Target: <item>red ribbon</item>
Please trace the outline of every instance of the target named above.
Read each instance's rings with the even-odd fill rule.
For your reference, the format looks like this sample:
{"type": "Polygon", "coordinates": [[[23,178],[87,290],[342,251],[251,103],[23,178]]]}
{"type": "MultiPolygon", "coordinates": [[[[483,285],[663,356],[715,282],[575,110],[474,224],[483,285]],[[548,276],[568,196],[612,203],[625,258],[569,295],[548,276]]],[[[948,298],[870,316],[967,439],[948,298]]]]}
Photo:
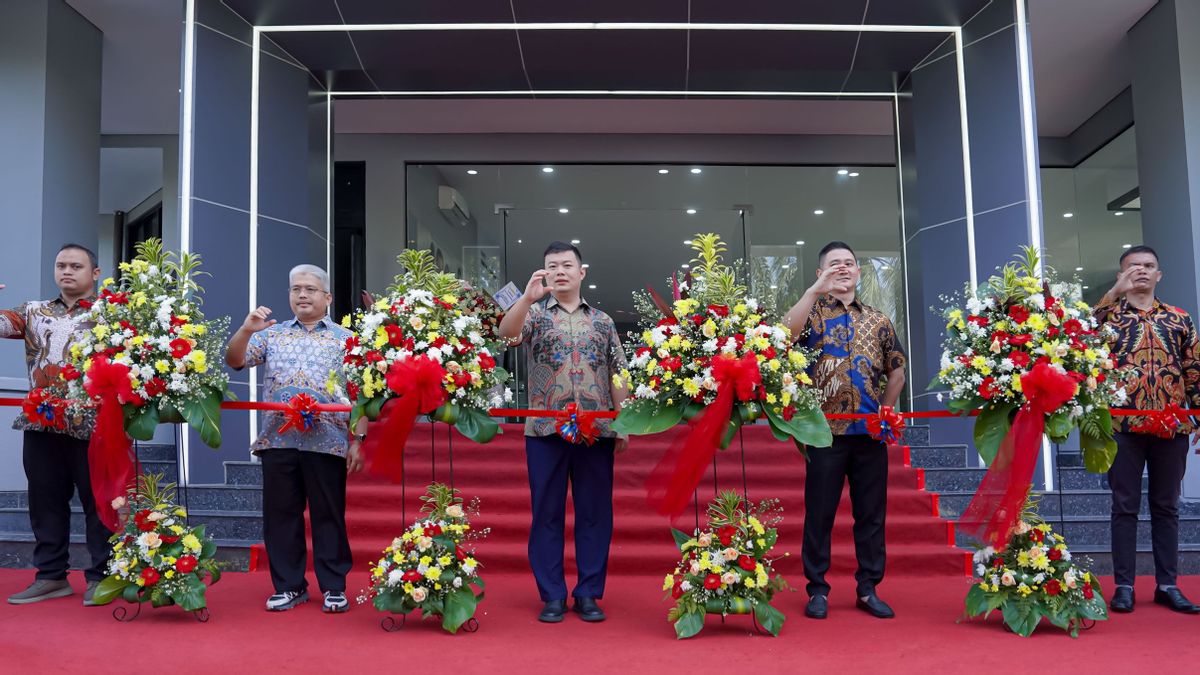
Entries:
{"type": "Polygon", "coordinates": [[[41,426],[54,429],[64,429],[66,422],[66,417],[65,413],[66,401],[54,395],[42,388],[36,388],[28,392],[22,403],[22,409],[26,417],[32,422],[41,426]]]}
{"type": "Polygon", "coordinates": [[[134,468],[130,441],[125,432],[122,404],[130,403],[145,404],[132,390],[128,366],[110,361],[103,354],[94,357],[85,377],[84,387],[89,396],[98,403],[96,426],[89,443],[88,458],[93,495],[100,520],[112,531],[120,529],[120,519],[111,502],[117,497],[124,495],[127,487],[133,480],[134,468]]]}
{"type": "Polygon", "coordinates": [[[556,424],[556,428],[560,436],[569,442],[591,446],[598,439],[599,431],[595,425],[594,416],[590,411],[580,411],[576,403],[569,403],[566,408],[566,417],[556,424]]]}
{"type": "Polygon", "coordinates": [[[287,408],[284,412],[285,422],[277,429],[277,434],[283,434],[293,429],[303,432],[311,431],[314,426],[318,403],[310,394],[300,393],[290,399],[287,408]]]}
{"type": "Polygon", "coordinates": [[[1165,409],[1148,412],[1143,420],[1129,429],[1134,433],[1148,434],[1169,440],[1175,436],[1181,423],[1181,418],[1185,416],[1184,411],[1178,406],[1174,404],[1168,404],[1165,409]]]}
{"type": "Polygon", "coordinates": [[[970,503],[959,520],[959,528],[998,551],[1006,547],[1026,501],[1042,444],[1046,416],[1070,400],[1079,384],[1065,372],[1046,363],[1039,363],[1028,373],[1021,377],[1021,387],[1027,402],[1018,412],[993,461],[970,503]]]}
{"type": "Polygon", "coordinates": [[[674,518],[681,514],[692,497],[704,471],[711,463],[728,427],[735,402],[753,400],[762,384],[758,361],[754,354],[747,354],[740,359],[730,356],[721,356],[713,360],[712,377],[718,384],[718,397],[699,417],[688,434],[675,441],[670,447],[647,479],[647,501],[658,513],[674,518]]]}
{"type": "Polygon", "coordinates": [[[388,388],[398,396],[384,404],[378,424],[380,430],[370,435],[362,447],[365,467],[369,473],[390,479],[398,484],[403,478],[403,449],[418,415],[431,413],[447,401],[448,395],[443,385],[446,371],[437,361],[424,356],[415,356],[392,364],[386,375],[388,388]],[[390,447],[386,450],[382,447],[385,443],[390,447]]]}
{"type": "Polygon", "coordinates": [[[900,445],[903,438],[903,433],[906,426],[903,416],[899,415],[891,406],[882,406],[877,415],[870,417],[866,420],[866,426],[872,438],[882,441],[889,445],[900,445]]]}

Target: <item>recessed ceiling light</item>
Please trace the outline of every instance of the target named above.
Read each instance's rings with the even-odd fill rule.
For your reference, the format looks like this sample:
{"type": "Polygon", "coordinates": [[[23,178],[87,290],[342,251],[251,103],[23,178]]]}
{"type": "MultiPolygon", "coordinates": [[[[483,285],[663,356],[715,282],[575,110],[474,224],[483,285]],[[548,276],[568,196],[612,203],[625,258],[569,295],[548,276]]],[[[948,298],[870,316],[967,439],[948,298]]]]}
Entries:
{"type": "Polygon", "coordinates": [[[805,245],[805,241],[801,240],[797,240],[796,243],[797,246],[801,246],[805,245]]]}
{"type": "Polygon", "coordinates": [[[1071,218],[1075,215],[1071,212],[1067,212],[1063,213],[1063,218],[1071,218]]]}
{"type": "Polygon", "coordinates": [[[469,175],[477,175],[478,171],[474,169],[470,169],[465,172],[469,175]]]}
{"type": "Polygon", "coordinates": [[[690,208],[685,211],[689,215],[693,215],[698,211],[694,208],[690,208]]]}
{"type": "Polygon", "coordinates": [[[693,168],[689,171],[693,174],[699,174],[703,171],[701,169],[697,167],[698,168],[693,168]]]}
{"type": "Polygon", "coordinates": [[[1091,287],[1087,285],[1083,285],[1082,288],[1082,289],[1086,289],[1085,290],[1090,288],[1091,287]]]}
{"type": "Polygon", "coordinates": [[[552,173],[556,170],[552,167],[544,167],[540,170],[545,173],[552,173]]]}
{"type": "Polygon", "coordinates": [[[778,286],[773,284],[770,287],[771,290],[777,290],[778,286]]]}
{"type": "Polygon", "coordinates": [[[670,170],[663,168],[661,168],[657,170],[659,174],[668,174],[670,170]]]}
{"type": "Polygon", "coordinates": [[[598,287],[594,284],[589,284],[589,289],[595,289],[598,287]]]}
{"type": "Polygon", "coordinates": [[[786,263],[785,263],[781,265],[782,269],[788,269],[790,268],[790,264],[786,263]]]}
{"type": "Polygon", "coordinates": [[[681,266],[681,268],[685,269],[689,269],[690,267],[691,266],[687,263],[683,263],[681,266]]]}
{"type": "Polygon", "coordinates": [[[579,239],[572,239],[570,244],[577,245],[581,243],[579,239]]]}
{"type": "Polygon", "coordinates": [[[846,169],[841,169],[837,171],[837,174],[840,175],[844,176],[848,174],[850,172],[846,169]]]}
{"type": "Polygon", "coordinates": [[[1084,267],[1080,266],[1075,267],[1075,271],[1079,272],[1084,270],[1084,267]]]}
{"type": "Polygon", "coordinates": [[[1121,248],[1128,249],[1132,247],[1132,244],[1124,244],[1121,248]]]}
{"type": "Polygon", "coordinates": [[[1117,211],[1113,213],[1115,214],[1114,215],[1120,217],[1118,216],[1123,216],[1125,212],[1123,211],[1117,211]]]}
{"type": "Polygon", "coordinates": [[[522,244],[523,243],[523,239],[518,239],[517,242],[518,244],[522,244]]]}
{"type": "Polygon", "coordinates": [[[884,264],[881,265],[881,270],[889,270],[891,269],[890,265],[884,264]]]}
{"type": "Polygon", "coordinates": [[[857,177],[860,175],[859,172],[851,172],[847,175],[849,175],[849,177],[857,177]]]}
{"type": "Polygon", "coordinates": [[[565,214],[569,213],[569,209],[564,207],[565,208],[559,208],[558,211],[561,214],[565,214]]]}
{"type": "Polygon", "coordinates": [[[822,215],[825,213],[823,209],[817,209],[813,211],[814,215],[822,215]]]}
{"type": "Polygon", "coordinates": [[[582,268],[590,268],[590,264],[588,263],[583,263],[582,266],[582,268]]]}
{"type": "Polygon", "coordinates": [[[693,244],[693,240],[689,239],[688,240],[684,240],[683,244],[690,246],[693,244]]]}

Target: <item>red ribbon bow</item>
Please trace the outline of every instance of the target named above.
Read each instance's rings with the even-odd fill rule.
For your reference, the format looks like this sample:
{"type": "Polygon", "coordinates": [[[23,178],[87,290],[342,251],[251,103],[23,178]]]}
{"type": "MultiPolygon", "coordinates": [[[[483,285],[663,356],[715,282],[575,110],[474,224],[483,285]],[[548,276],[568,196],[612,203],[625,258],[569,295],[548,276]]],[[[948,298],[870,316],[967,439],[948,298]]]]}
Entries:
{"type": "Polygon", "coordinates": [[[576,403],[569,403],[566,408],[566,417],[556,424],[556,428],[560,436],[570,442],[590,446],[597,440],[599,433],[592,414],[587,411],[580,411],[576,403]]]}
{"type": "Polygon", "coordinates": [[[36,388],[29,391],[22,403],[22,409],[27,418],[32,422],[44,427],[56,429],[64,429],[66,422],[66,417],[65,413],[66,401],[54,395],[42,388],[36,388]]]}
{"type": "Polygon", "coordinates": [[[88,458],[92,488],[99,518],[110,530],[117,531],[120,526],[119,516],[111,505],[116,497],[124,495],[127,487],[133,479],[134,468],[130,441],[125,432],[122,404],[141,401],[132,390],[128,366],[111,361],[103,354],[94,357],[85,377],[84,388],[90,397],[98,403],[96,427],[89,443],[88,458]]]}
{"type": "Polygon", "coordinates": [[[718,397],[700,416],[688,434],[674,442],[647,479],[647,501],[658,513],[674,518],[683,512],[697,487],[704,471],[710,464],[729,426],[735,402],[754,400],[762,384],[758,361],[755,355],[751,353],[742,357],[722,356],[715,358],[712,365],[712,377],[718,384],[718,397]]]}
{"type": "Polygon", "coordinates": [[[1181,408],[1174,404],[1169,404],[1162,410],[1148,412],[1138,424],[1129,429],[1134,433],[1148,434],[1167,439],[1173,438],[1182,422],[1181,418],[1185,416],[1181,408]]]}
{"type": "Polygon", "coordinates": [[[1078,389],[1078,383],[1063,371],[1042,361],[1021,378],[1021,386],[1027,402],[1017,413],[1012,425],[974,496],[959,520],[960,528],[996,550],[1003,550],[1007,545],[1027,497],[1041,448],[1046,416],[1070,400],[1078,389]]]}
{"type": "Polygon", "coordinates": [[[876,416],[867,419],[866,426],[872,438],[882,441],[889,445],[898,445],[902,442],[904,429],[906,425],[903,417],[890,406],[882,406],[876,416]]]}
{"type": "Polygon", "coordinates": [[[372,433],[362,447],[365,467],[369,473],[388,478],[397,483],[403,478],[403,449],[418,415],[431,413],[447,401],[448,395],[443,385],[446,372],[440,363],[426,356],[415,356],[392,364],[385,377],[389,389],[397,395],[384,405],[378,424],[382,432],[372,433]],[[382,447],[385,443],[396,450],[384,451],[382,447]]]}
{"type": "Polygon", "coordinates": [[[312,396],[305,393],[300,393],[290,399],[288,403],[288,408],[284,411],[285,423],[277,430],[277,434],[283,434],[293,429],[303,432],[311,431],[315,424],[315,415],[317,411],[317,402],[312,396]]]}

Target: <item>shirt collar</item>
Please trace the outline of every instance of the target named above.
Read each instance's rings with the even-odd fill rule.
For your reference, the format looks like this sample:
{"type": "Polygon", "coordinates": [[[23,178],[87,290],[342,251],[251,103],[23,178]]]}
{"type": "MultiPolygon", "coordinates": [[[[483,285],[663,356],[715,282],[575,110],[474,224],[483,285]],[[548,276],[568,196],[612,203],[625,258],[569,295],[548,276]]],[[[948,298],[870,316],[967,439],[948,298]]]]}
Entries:
{"type": "MultiPolygon", "coordinates": [[[[314,331],[322,328],[327,329],[331,329],[333,325],[331,318],[327,316],[325,316],[317,322],[313,329],[314,331]]],[[[283,323],[283,325],[290,328],[294,328],[298,327],[304,330],[303,324],[299,320],[297,316],[292,319],[283,323]]]]}
{"type": "MultiPolygon", "coordinates": [[[[557,298],[550,294],[546,306],[547,310],[559,306],[557,298]]],[[[586,299],[581,296],[579,308],[590,310],[590,305],[586,299]]]]}
{"type": "Polygon", "coordinates": [[[50,301],[50,304],[58,303],[68,310],[79,308],[81,307],[80,303],[83,302],[90,303],[94,303],[97,298],[97,294],[93,293],[76,301],[75,305],[69,307],[61,294],[50,301]]]}
{"type": "MultiPolygon", "coordinates": [[[[1122,313],[1140,313],[1143,311],[1130,304],[1127,297],[1122,297],[1120,300],[1120,308],[1122,313]]],[[[1152,306],[1144,313],[1151,314],[1156,313],[1164,308],[1165,304],[1161,302],[1159,298],[1155,296],[1152,306]]]]}
{"type": "MultiPolygon", "coordinates": [[[[826,294],[821,297],[821,302],[825,307],[833,309],[839,309],[845,306],[836,297],[831,294],[826,294]]],[[[856,293],[854,300],[848,306],[857,308],[859,311],[863,311],[865,307],[861,302],[856,293]]]]}

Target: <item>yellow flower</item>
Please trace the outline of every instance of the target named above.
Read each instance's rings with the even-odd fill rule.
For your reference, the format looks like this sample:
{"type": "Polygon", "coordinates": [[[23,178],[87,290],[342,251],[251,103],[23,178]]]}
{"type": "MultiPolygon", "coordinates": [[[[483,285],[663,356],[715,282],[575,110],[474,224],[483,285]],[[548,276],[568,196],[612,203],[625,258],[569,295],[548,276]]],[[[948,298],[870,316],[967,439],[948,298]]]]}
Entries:
{"type": "Polygon", "coordinates": [[[1041,331],[1045,330],[1047,325],[1045,317],[1040,314],[1034,314],[1029,317],[1025,323],[1025,325],[1036,331],[1041,331]]]}
{"type": "Polygon", "coordinates": [[[765,528],[757,518],[753,516],[748,518],[748,522],[750,526],[756,534],[761,535],[765,534],[765,528]]]}
{"type": "Polygon", "coordinates": [[[751,577],[746,577],[743,581],[744,585],[748,588],[755,588],[756,584],[755,585],[755,580],[751,577]]]}
{"type": "Polygon", "coordinates": [[[145,585],[145,581],[142,577],[138,576],[135,580],[135,584],[140,587],[145,585]]]}
{"type": "Polygon", "coordinates": [[[693,397],[699,393],[700,389],[698,384],[691,379],[683,381],[682,390],[686,396],[693,397]]]}
{"type": "Polygon", "coordinates": [[[702,334],[705,338],[710,339],[714,338],[717,333],[717,326],[711,318],[702,325],[702,334]]]}
{"type": "Polygon", "coordinates": [[[807,373],[803,372],[799,373],[799,378],[802,383],[807,386],[812,386],[813,382],[811,378],[807,373]]]}
{"type": "Polygon", "coordinates": [[[425,574],[426,578],[430,579],[435,581],[439,579],[442,573],[442,568],[434,566],[427,569],[425,574]]]}
{"type": "Polygon", "coordinates": [[[766,397],[767,404],[775,404],[777,401],[777,396],[773,393],[768,393],[766,397]]]}
{"type": "Polygon", "coordinates": [[[788,357],[791,364],[798,368],[806,368],[808,364],[807,359],[803,353],[799,351],[790,351],[788,357]]]}
{"type": "Polygon", "coordinates": [[[446,555],[439,558],[438,557],[438,561],[439,565],[446,566],[450,565],[452,560],[451,556],[446,555]]]}
{"type": "Polygon", "coordinates": [[[1011,385],[1011,389],[1015,392],[1022,392],[1022,387],[1021,378],[1020,374],[1015,373],[1012,377],[1011,385]]]}
{"type": "Polygon", "coordinates": [[[189,533],[181,539],[181,544],[187,549],[194,551],[200,551],[202,547],[200,542],[194,534],[189,533]]]}
{"type": "Polygon", "coordinates": [[[664,581],[663,588],[664,591],[672,588],[674,581],[673,575],[667,574],[664,581]]]}
{"type": "Polygon", "coordinates": [[[158,359],[154,364],[155,370],[161,374],[165,374],[169,371],[171,367],[169,362],[162,359],[158,359]]]}
{"type": "Polygon", "coordinates": [[[376,328],[373,344],[373,349],[379,349],[388,343],[388,336],[387,331],[382,327],[376,328]]]}
{"type": "Polygon", "coordinates": [[[110,329],[108,325],[104,324],[100,324],[95,326],[92,330],[93,334],[97,340],[101,340],[105,339],[110,333],[110,329]]]}
{"type": "Polygon", "coordinates": [[[194,350],[188,355],[190,358],[193,370],[198,373],[205,373],[208,369],[206,353],[202,350],[194,350]]]}
{"type": "Polygon", "coordinates": [[[766,363],[772,372],[778,372],[781,367],[781,363],[776,359],[772,359],[766,363]]]}
{"type": "Polygon", "coordinates": [[[173,578],[175,574],[175,570],[171,569],[173,570],[168,570],[163,573],[163,576],[168,579],[169,579],[173,578]]]}
{"type": "Polygon", "coordinates": [[[112,286],[116,281],[111,277],[106,277],[101,283],[102,287],[112,286]]]}
{"type": "Polygon", "coordinates": [[[442,301],[447,304],[454,305],[458,303],[458,298],[452,294],[448,294],[441,297],[442,301]]]}
{"type": "Polygon", "coordinates": [[[676,300],[674,306],[675,313],[677,317],[681,317],[691,314],[698,306],[698,301],[691,298],[676,300]]]}

